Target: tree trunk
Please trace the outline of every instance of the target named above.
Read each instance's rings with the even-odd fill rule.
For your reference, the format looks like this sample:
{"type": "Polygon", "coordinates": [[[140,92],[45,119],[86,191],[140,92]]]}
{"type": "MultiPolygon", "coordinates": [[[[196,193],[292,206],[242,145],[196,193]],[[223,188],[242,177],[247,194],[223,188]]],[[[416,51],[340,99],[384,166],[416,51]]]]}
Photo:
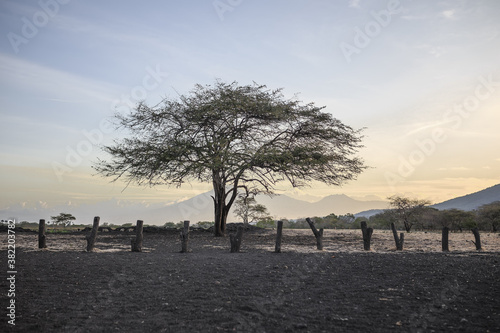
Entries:
{"type": "Polygon", "coordinates": [[[362,233],[363,237],[364,250],[369,251],[370,251],[371,244],[370,246],[371,241],[371,237],[373,233],[373,228],[367,228],[367,224],[366,221],[362,221],[361,224],[362,233]]]}
{"type": "Polygon", "coordinates": [[[449,242],[448,244],[449,228],[447,227],[443,227],[442,232],[442,251],[447,252],[449,251],[449,242]]]}
{"type": "Polygon", "coordinates": [[[39,222],[39,231],[38,236],[39,246],[38,246],[40,249],[47,248],[46,243],[46,236],[45,231],[46,233],[45,226],[45,221],[44,219],[40,219],[39,222]]]}
{"type": "Polygon", "coordinates": [[[306,218],[306,220],[310,227],[313,232],[316,239],[317,247],[318,250],[323,250],[323,235],[324,229],[322,228],[318,231],[315,226],[313,221],[309,218],[306,218]]]}
{"type": "Polygon", "coordinates": [[[183,229],[182,229],[180,234],[181,242],[181,253],[185,253],[189,252],[188,248],[189,232],[189,227],[190,221],[185,220],[184,223],[183,229]]]}
{"type": "Polygon", "coordinates": [[[218,203],[217,201],[215,204],[215,217],[214,234],[216,237],[220,237],[225,236],[226,232],[226,224],[227,220],[228,210],[224,203],[225,202],[218,203]]]}
{"type": "Polygon", "coordinates": [[[396,245],[396,250],[403,250],[404,238],[404,233],[401,233],[399,237],[398,236],[397,231],[395,227],[394,223],[391,223],[391,227],[395,241],[396,245]]]}
{"type": "Polygon", "coordinates": [[[475,244],[476,248],[476,250],[481,251],[482,249],[481,243],[480,236],[478,228],[474,228],[471,230],[474,235],[475,239],[475,242],[472,242],[475,244]]]}
{"type": "Polygon", "coordinates": [[[277,233],[275,249],[275,253],[281,253],[281,243],[282,237],[283,221],[278,221],[277,224],[277,233]]]}
{"type": "Polygon", "coordinates": [[[93,227],[90,235],[86,236],[87,244],[87,252],[91,252],[93,251],[99,225],[100,218],[101,217],[98,216],[94,217],[93,226],[93,227]]]}
{"type": "Polygon", "coordinates": [[[136,227],[136,240],[132,239],[131,242],[132,248],[132,252],[142,252],[143,234],[143,221],[141,220],[137,220],[136,227]]]}
{"type": "Polygon", "coordinates": [[[218,186],[214,181],[214,198],[213,196],[214,204],[214,218],[215,216],[214,234],[216,237],[220,237],[225,236],[226,230],[226,225],[227,217],[229,209],[226,205],[226,197],[225,188],[218,186]]]}
{"type": "Polygon", "coordinates": [[[238,226],[236,234],[232,234],[230,235],[231,251],[229,252],[234,253],[236,253],[240,251],[240,248],[242,240],[243,232],[243,228],[242,226],[238,226]]]}
{"type": "Polygon", "coordinates": [[[405,219],[404,222],[404,226],[407,233],[410,233],[411,229],[413,224],[409,222],[409,221],[405,219]]]}

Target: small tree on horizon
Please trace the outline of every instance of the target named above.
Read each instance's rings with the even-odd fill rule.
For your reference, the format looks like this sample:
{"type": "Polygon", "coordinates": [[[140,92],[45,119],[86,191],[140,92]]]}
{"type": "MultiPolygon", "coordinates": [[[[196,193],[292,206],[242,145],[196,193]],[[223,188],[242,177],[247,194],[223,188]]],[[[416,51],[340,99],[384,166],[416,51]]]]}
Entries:
{"type": "Polygon", "coordinates": [[[402,196],[394,195],[395,196],[388,197],[390,206],[393,210],[391,211],[394,215],[397,220],[402,221],[405,229],[408,234],[410,232],[413,225],[423,212],[425,206],[430,204],[430,201],[426,200],[410,198],[402,196]]]}
{"type": "Polygon", "coordinates": [[[363,161],[355,155],[361,146],[361,132],[351,128],[313,104],[305,104],[295,99],[288,99],[283,96],[282,89],[270,90],[265,86],[256,84],[241,86],[234,82],[229,84],[217,81],[212,85],[198,85],[187,95],[182,95],[175,99],[165,98],[160,105],[150,107],[141,102],[130,114],[116,114],[119,126],[130,135],[102,149],[109,154],[111,160],[98,160],[94,167],[103,177],[112,177],[114,181],[121,178],[142,185],[156,186],[161,185],[180,186],[190,181],[208,182],[213,184],[215,236],[225,235],[227,216],[240,191],[266,193],[273,193],[277,184],[288,181],[293,187],[303,187],[315,180],[330,185],[340,185],[354,178],[365,169],[363,161]]]}
{"type": "Polygon", "coordinates": [[[234,214],[242,219],[245,226],[246,226],[250,223],[270,218],[269,213],[265,205],[258,204],[254,196],[247,193],[244,193],[239,195],[235,202],[235,209],[234,214]]]}
{"type": "Polygon", "coordinates": [[[57,225],[62,224],[65,226],[67,226],[71,224],[71,222],[77,219],[71,214],[67,213],[60,213],[59,215],[55,216],[51,216],[51,219],[54,226],[54,230],[56,229],[57,225]]]}

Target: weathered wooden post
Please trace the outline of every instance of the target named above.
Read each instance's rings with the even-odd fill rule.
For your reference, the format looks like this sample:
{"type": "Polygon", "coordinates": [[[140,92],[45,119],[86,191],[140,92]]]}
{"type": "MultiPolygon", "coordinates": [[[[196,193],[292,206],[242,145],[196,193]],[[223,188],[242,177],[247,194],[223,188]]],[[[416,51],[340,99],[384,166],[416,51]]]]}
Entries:
{"type": "Polygon", "coordinates": [[[404,233],[400,233],[400,236],[398,237],[397,231],[395,227],[394,223],[391,223],[391,227],[394,237],[396,245],[396,250],[403,250],[404,238],[404,233]]]}
{"type": "Polygon", "coordinates": [[[242,226],[238,226],[236,234],[230,234],[231,251],[230,252],[232,253],[236,253],[240,251],[241,244],[242,240],[243,232],[243,228],[242,226]]]}
{"type": "Polygon", "coordinates": [[[143,221],[141,220],[137,220],[136,227],[136,239],[131,239],[131,242],[132,252],[142,252],[143,234],[143,221]]]}
{"type": "Polygon", "coordinates": [[[278,221],[277,224],[277,233],[275,249],[275,253],[281,253],[281,243],[282,237],[283,221],[278,221]]]}
{"type": "Polygon", "coordinates": [[[481,243],[480,236],[478,228],[474,228],[471,230],[474,235],[475,239],[475,242],[472,242],[475,244],[476,248],[476,250],[481,251],[482,249],[481,243]]]}
{"type": "Polygon", "coordinates": [[[94,246],[98,230],[99,226],[100,217],[99,216],[95,216],[93,222],[93,226],[90,235],[88,235],[86,236],[87,244],[87,252],[91,252],[94,250],[94,246]]]}
{"type": "Polygon", "coordinates": [[[443,227],[442,232],[442,251],[447,252],[449,251],[449,244],[448,240],[449,236],[449,228],[447,227],[443,227]]]}
{"type": "Polygon", "coordinates": [[[364,250],[369,251],[370,251],[371,244],[370,246],[371,241],[371,237],[373,233],[373,228],[367,228],[367,222],[362,220],[361,225],[362,232],[363,238],[364,250]]]}
{"type": "Polygon", "coordinates": [[[190,221],[186,220],[184,223],[183,228],[180,233],[181,243],[181,253],[185,253],[189,252],[188,249],[189,229],[189,227],[190,221]]]}
{"type": "Polygon", "coordinates": [[[39,222],[39,226],[38,239],[39,249],[47,248],[46,243],[46,236],[45,219],[40,219],[39,222]]]}
{"type": "Polygon", "coordinates": [[[323,235],[324,229],[322,228],[318,231],[315,226],[313,221],[309,218],[306,218],[306,220],[313,232],[316,239],[317,245],[317,249],[319,250],[323,250],[323,235]]]}

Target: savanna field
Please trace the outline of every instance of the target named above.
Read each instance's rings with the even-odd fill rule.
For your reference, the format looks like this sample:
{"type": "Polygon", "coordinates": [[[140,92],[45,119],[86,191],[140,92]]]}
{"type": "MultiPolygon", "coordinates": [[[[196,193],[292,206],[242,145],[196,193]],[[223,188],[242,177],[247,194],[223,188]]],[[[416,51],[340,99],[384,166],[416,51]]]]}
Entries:
{"type": "MultiPolygon", "coordinates": [[[[276,230],[255,228],[244,232],[240,253],[230,253],[229,237],[215,237],[209,232],[191,231],[189,242],[189,253],[180,253],[181,245],[178,232],[158,233],[144,233],[143,252],[131,252],[130,240],[136,235],[129,232],[98,232],[94,252],[85,252],[85,233],[47,234],[47,249],[38,250],[38,235],[34,233],[17,233],[16,238],[16,326],[7,325],[8,318],[2,318],[2,325],[7,331],[104,332],[114,331],[141,332],[151,331],[168,332],[392,332],[461,332],[495,332],[500,330],[500,236],[495,233],[481,233],[483,251],[475,251],[472,232],[449,233],[449,252],[441,252],[441,232],[412,232],[405,235],[404,251],[396,251],[392,233],[387,230],[374,230],[370,251],[364,251],[361,230],[324,230],[324,251],[317,250],[314,236],[310,230],[283,230],[282,253],[274,253],[276,230]]],[[[7,257],[7,236],[3,233],[1,257],[7,257]]],[[[2,290],[8,290],[7,280],[2,278],[2,290]]],[[[2,292],[3,305],[8,303],[2,292]]]]}

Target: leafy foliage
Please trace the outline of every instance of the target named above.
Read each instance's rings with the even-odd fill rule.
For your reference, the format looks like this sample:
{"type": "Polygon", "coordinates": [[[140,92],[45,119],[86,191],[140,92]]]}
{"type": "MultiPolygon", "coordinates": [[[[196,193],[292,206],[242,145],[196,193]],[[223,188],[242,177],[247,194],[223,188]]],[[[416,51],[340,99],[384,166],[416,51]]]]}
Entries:
{"type": "Polygon", "coordinates": [[[59,215],[55,216],[51,216],[51,219],[54,226],[60,225],[69,226],[72,222],[73,221],[77,219],[71,214],[67,213],[60,213],[59,215]]]}
{"type": "Polygon", "coordinates": [[[271,90],[257,84],[241,86],[234,82],[230,84],[216,81],[214,85],[197,85],[189,95],[173,99],[167,99],[153,108],[141,102],[134,111],[127,115],[117,114],[119,127],[127,131],[130,136],[103,148],[111,157],[110,161],[99,160],[94,167],[101,175],[115,179],[123,178],[130,182],[152,186],[165,184],[179,186],[189,181],[211,182],[214,188],[215,228],[216,235],[224,234],[227,215],[240,190],[272,193],[279,182],[286,181],[295,187],[305,186],[312,181],[319,181],[331,185],[339,185],[356,177],[365,168],[362,161],[355,155],[361,146],[361,133],[344,124],[313,104],[303,104],[295,99],[285,99],[281,89],[271,90]]]}
{"type": "Polygon", "coordinates": [[[388,198],[390,206],[393,208],[392,212],[394,213],[397,220],[402,221],[406,232],[410,232],[413,225],[416,222],[423,212],[426,205],[430,204],[430,201],[426,200],[417,199],[394,195],[388,198]]]}
{"type": "Polygon", "coordinates": [[[500,201],[495,201],[495,202],[481,206],[478,210],[477,213],[480,224],[494,232],[498,231],[500,224],[500,201]]]}
{"type": "Polygon", "coordinates": [[[271,218],[267,209],[264,205],[258,204],[255,198],[246,194],[242,194],[238,196],[235,202],[235,215],[242,218],[244,224],[247,225],[251,223],[269,219],[271,218]]]}

